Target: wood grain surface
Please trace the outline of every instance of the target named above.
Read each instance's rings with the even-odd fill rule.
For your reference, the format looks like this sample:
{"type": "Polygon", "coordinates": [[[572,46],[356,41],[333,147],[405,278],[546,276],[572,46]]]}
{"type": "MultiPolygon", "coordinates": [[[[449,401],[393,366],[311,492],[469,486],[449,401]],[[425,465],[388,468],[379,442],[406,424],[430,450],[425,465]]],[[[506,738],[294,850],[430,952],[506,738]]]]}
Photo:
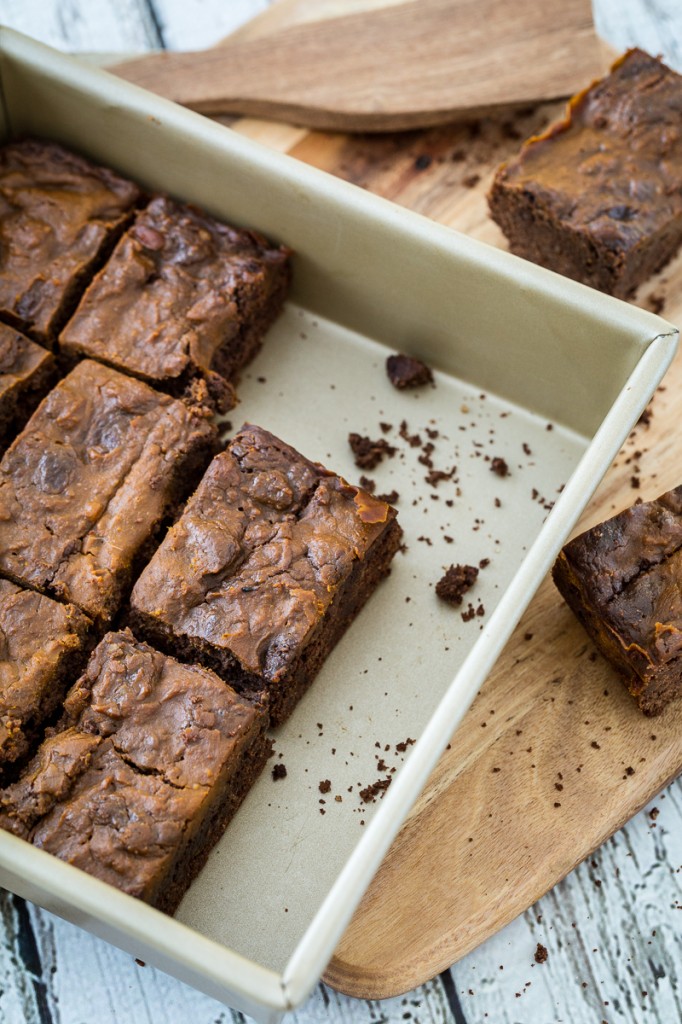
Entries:
{"type": "MultiPolygon", "coordinates": [[[[321,984],[303,1008],[286,1016],[287,1024],[395,1024],[406,1020],[420,1024],[600,1024],[674,1024],[682,1019],[682,928],[682,786],[676,782],[527,911],[439,976],[404,995],[379,1001],[349,998],[321,984]],[[548,960],[540,966],[532,959],[537,941],[548,947],[548,960]]],[[[546,822],[541,847],[565,859],[565,840],[578,815],[580,825],[599,813],[600,777],[609,799],[638,804],[642,780],[639,764],[616,765],[613,729],[633,728],[633,742],[647,759],[666,759],[667,742],[656,726],[637,718],[602,660],[592,661],[590,644],[546,583],[488,685],[509,665],[517,671],[519,692],[504,699],[515,721],[507,723],[485,688],[472,711],[492,783],[475,781],[471,770],[480,740],[461,731],[463,760],[450,773],[461,799],[451,801],[452,822],[438,825],[447,851],[466,840],[455,856],[466,865],[466,877],[446,875],[436,847],[430,852],[423,901],[412,902],[411,930],[419,938],[422,918],[441,902],[453,906],[484,899],[474,866],[485,849],[467,827],[480,784],[486,784],[493,819],[474,820],[478,837],[495,836],[500,871],[510,849],[517,862],[532,865],[521,825],[506,809],[507,785],[518,777],[528,792],[531,815],[546,822]],[[564,751],[565,725],[576,723],[586,747],[580,774],[575,761],[554,789],[552,736],[564,751]],[[562,664],[548,672],[547,644],[558,643],[562,664]],[[527,715],[544,726],[537,740],[526,737],[527,715]],[[536,626],[536,617],[554,608],[546,635],[536,626]],[[575,782],[586,772],[588,797],[582,802],[575,782]],[[542,709],[520,708],[520,699],[540,701],[542,709]],[[646,742],[641,727],[648,725],[657,739],[646,742]],[[571,698],[584,709],[585,718],[578,721],[571,698]]],[[[33,1024],[186,1024],[237,1024],[243,1017],[45,912],[7,894],[0,899],[0,1022],[33,1024]]],[[[484,198],[492,167],[557,111],[556,105],[528,110],[518,121],[504,115],[468,127],[454,126],[399,135],[348,137],[241,119],[234,128],[489,242],[503,245],[501,235],[487,217],[484,198]]],[[[223,36],[237,7],[256,13],[266,0],[204,0],[200,5],[174,0],[0,0],[0,19],[67,49],[132,50],[165,46],[201,47],[223,36]]],[[[679,360],[654,400],[651,423],[638,428],[585,520],[591,521],[640,495],[645,499],[678,482],[673,455],[676,442],[675,399],[679,360]],[[630,476],[639,476],[640,489],[632,488],[630,476]]],[[[645,0],[598,0],[595,19],[602,32],[619,47],[636,43],[666,55],[682,71],[682,12],[668,0],[652,5],[645,0]]],[[[662,307],[664,316],[680,322],[680,262],[644,289],[639,302],[662,307]]],[[[431,827],[436,806],[450,792],[430,787],[414,813],[431,827]]],[[[379,914],[371,955],[379,960],[390,936],[391,921],[379,914]]],[[[334,961],[357,969],[344,943],[334,961]]],[[[516,896],[505,882],[504,899],[516,896]]]]}
{"type": "MultiPolygon", "coordinates": [[[[540,8],[534,0],[414,0],[388,5],[382,0],[378,9],[368,0],[362,12],[339,15],[326,9],[321,20],[302,20],[300,2],[294,5],[295,24],[285,27],[279,14],[275,31],[263,33],[264,14],[257,37],[241,35],[237,41],[202,52],[158,53],[113,67],[120,76],[206,114],[238,113],[278,119],[329,130],[397,130],[446,123],[464,115],[470,117],[498,105],[567,96],[603,71],[605,61],[593,27],[590,0],[550,0],[540,8]]],[[[286,0],[279,10],[289,10],[286,0]]]]}

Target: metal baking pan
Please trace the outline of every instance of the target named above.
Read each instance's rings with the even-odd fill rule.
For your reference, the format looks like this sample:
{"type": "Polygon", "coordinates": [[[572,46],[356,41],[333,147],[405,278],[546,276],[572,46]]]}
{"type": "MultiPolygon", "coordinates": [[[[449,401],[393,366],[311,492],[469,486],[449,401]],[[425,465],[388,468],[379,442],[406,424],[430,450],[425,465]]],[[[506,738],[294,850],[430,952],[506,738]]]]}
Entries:
{"type": "Polygon", "coordinates": [[[386,437],[399,451],[373,472],[379,491],[397,490],[407,550],[344,638],[289,722],[274,734],[277,755],[287,767],[287,778],[276,782],[266,770],[172,919],[7,834],[0,833],[1,884],[261,1021],[273,1021],[302,1002],[320,976],[370,879],[561,545],[659,382],[675,351],[678,332],[664,320],[483,245],[241,137],[223,127],[3,28],[0,43],[3,134],[53,137],[155,189],[199,203],[221,218],[256,228],[296,250],[293,298],[243,381],[238,419],[256,421],[353,480],[359,476],[346,441],[349,430],[381,437],[380,422],[393,424],[386,437]],[[490,558],[470,596],[486,610],[468,622],[434,595],[434,584],[448,563],[477,563],[490,558]],[[385,380],[384,359],[395,349],[416,353],[435,367],[437,387],[399,393],[385,380]],[[418,449],[397,435],[404,419],[411,434],[436,431],[433,466],[456,474],[432,487],[418,449]],[[365,804],[358,792],[391,771],[396,770],[382,800],[365,804]],[[490,472],[494,457],[507,461],[508,476],[490,472]],[[331,792],[321,794],[319,781],[330,780],[331,792]]]}

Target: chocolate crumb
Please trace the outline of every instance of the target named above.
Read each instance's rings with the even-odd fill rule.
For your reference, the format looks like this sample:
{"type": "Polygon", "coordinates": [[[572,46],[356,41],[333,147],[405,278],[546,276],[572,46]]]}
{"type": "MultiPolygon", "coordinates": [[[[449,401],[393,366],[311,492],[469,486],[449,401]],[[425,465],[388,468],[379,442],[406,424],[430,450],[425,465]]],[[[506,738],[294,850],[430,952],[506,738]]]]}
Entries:
{"type": "Polygon", "coordinates": [[[541,964],[547,961],[548,957],[548,951],[546,947],[538,942],[534,956],[534,959],[537,964],[541,964]]]}
{"type": "Polygon", "coordinates": [[[664,295],[655,293],[650,296],[648,300],[650,310],[655,314],[660,315],[664,308],[666,300],[664,295]]]}
{"type": "Polygon", "coordinates": [[[509,468],[507,462],[502,457],[494,457],[491,462],[490,466],[490,470],[501,477],[506,477],[509,473],[509,468]]]}
{"type": "Polygon", "coordinates": [[[656,807],[654,807],[650,810],[649,815],[654,822],[658,817],[660,813],[659,809],[656,807]]]}
{"type": "Polygon", "coordinates": [[[277,763],[273,766],[271,774],[274,781],[285,778],[287,775],[287,771],[286,766],[282,763],[277,763]]]}
{"type": "Polygon", "coordinates": [[[390,505],[394,505],[400,498],[400,494],[394,489],[390,492],[383,494],[379,494],[375,496],[379,499],[377,500],[383,501],[390,505]]]}
{"type": "Polygon", "coordinates": [[[431,369],[421,361],[411,356],[400,353],[388,357],[386,361],[386,371],[392,385],[398,389],[414,388],[434,383],[433,376],[431,369]]]}
{"type": "Polygon", "coordinates": [[[393,429],[393,425],[389,423],[385,422],[380,422],[379,426],[383,433],[389,433],[393,429]]]}
{"type": "Polygon", "coordinates": [[[360,486],[370,493],[374,493],[376,488],[376,484],[375,480],[363,475],[361,475],[359,480],[360,486]]]}
{"type": "Polygon", "coordinates": [[[359,796],[364,803],[376,802],[377,797],[382,798],[392,781],[392,777],[389,776],[383,779],[379,779],[365,787],[360,791],[359,796]]]}
{"type": "Polygon", "coordinates": [[[330,792],[331,788],[331,781],[328,779],[319,781],[318,789],[321,793],[325,794],[330,792]]]}
{"type": "Polygon", "coordinates": [[[392,457],[396,451],[395,447],[388,444],[384,438],[372,442],[370,438],[351,432],[348,436],[348,441],[355,458],[355,464],[362,469],[373,469],[387,456],[392,457]]]}
{"type": "Polygon", "coordinates": [[[479,573],[478,568],[470,565],[451,565],[436,585],[436,594],[442,600],[450,604],[461,605],[463,596],[473,585],[479,573]]]}

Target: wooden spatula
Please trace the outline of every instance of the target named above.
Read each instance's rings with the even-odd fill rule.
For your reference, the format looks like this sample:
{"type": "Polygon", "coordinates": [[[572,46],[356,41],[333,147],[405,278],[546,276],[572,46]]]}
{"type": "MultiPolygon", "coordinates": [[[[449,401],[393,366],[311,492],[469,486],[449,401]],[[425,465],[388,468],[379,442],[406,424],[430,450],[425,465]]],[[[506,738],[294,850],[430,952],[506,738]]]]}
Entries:
{"type": "Polygon", "coordinates": [[[289,25],[256,37],[246,34],[204,52],[152,54],[111,68],[120,76],[209,115],[240,113],[330,130],[384,131],[429,126],[477,115],[496,106],[567,96],[604,71],[607,62],[593,27],[590,0],[480,0],[363,0],[371,9],[358,12],[359,0],[344,5],[337,0],[325,0],[322,20],[315,20],[315,0],[288,0],[273,7],[269,22],[289,25]],[[355,13],[328,17],[345,6],[355,13]]]}

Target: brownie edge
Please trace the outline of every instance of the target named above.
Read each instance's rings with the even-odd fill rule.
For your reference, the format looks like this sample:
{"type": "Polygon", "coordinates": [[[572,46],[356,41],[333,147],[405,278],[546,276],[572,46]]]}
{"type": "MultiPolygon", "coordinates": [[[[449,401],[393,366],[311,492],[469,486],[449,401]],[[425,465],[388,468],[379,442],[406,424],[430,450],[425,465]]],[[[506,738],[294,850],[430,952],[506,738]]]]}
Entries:
{"type": "Polygon", "coordinates": [[[672,701],[682,697],[682,486],[652,501],[635,505],[573,539],[562,550],[553,568],[553,579],[558,589],[599,650],[622,676],[639,709],[646,715],[658,714],[672,701]]]}

